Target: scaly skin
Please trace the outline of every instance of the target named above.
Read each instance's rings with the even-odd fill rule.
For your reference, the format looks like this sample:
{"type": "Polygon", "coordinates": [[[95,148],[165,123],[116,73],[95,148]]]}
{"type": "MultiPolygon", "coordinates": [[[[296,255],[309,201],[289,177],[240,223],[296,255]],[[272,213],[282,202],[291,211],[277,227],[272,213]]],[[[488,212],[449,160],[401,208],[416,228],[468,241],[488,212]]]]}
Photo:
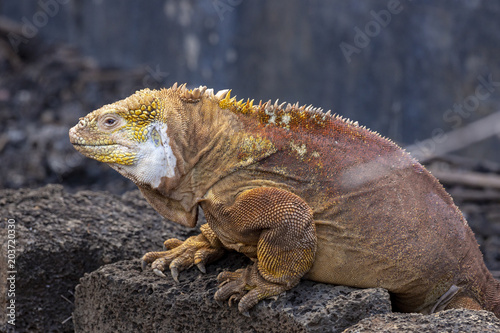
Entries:
{"type": "Polygon", "coordinates": [[[219,258],[227,248],[241,252],[255,261],[249,268],[219,274],[220,287],[214,297],[218,301],[238,302],[239,311],[245,313],[262,299],[275,296],[295,286],[302,277],[321,282],[359,287],[381,287],[390,291],[396,311],[427,313],[457,307],[490,310],[500,317],[500,285],[486,268],[473,234],[464,218],[437,180],[422,166],[394,143],[352,122],[311,107],[292,105],[236,101],[227,90],[216,93],[203,87],[191,90],[175,85],[169,89],[140,91],[126,99],[103,107],[89,114],[70,130],[70,138],[76,149],[85,155],[106,163],[135,182],[149,203],[165,218],[188,227],[195,227],[198,207],[204,210],[208,223],[201,226],[201,234],[184,240],[169,239],[165,243],[166,251],[146,253],[143,258],[144,266],[150,265],[159,276],[168,268],[176,281],[179,272],[195,265],[204,273],[205,265],[219,258]]]}

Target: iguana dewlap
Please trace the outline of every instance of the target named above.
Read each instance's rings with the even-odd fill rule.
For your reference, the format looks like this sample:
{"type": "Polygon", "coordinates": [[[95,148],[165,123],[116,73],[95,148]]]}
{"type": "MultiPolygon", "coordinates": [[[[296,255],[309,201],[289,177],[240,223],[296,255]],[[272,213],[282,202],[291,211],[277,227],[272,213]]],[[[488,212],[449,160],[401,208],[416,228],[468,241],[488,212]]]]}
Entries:
{"type": "Polygon", "coordinates": [[[147,253],[143,258],[160,275],[168,268],[176,280],[179,272],[196,264],[203,272],[206,264],[220,257],[226,249],[242,252],[255,262],[249,268],[219,274],[220,284],[214,299],[239,302],[239,310],[244,313],[262,299],[274,296],[294,287],[302,277],[321,282],[359,287],[383,287],[391,293],[395,310],[428,313],[443,309],[460,307],[491,310],[500,318],[500,283],[494,279],[485,266],[474,235],[449,195],[429,172],[394,143],[355,123],[311,107],[267,102],[254,105],[252,101],[236,101],[227,90],[216,93],[205,87],[190,90],[177,85],[160,91],[144,89],[125,99],[103,107],[85,116],[70,131],[70,140],[78,151],[87,156],[106,163],[136,184],[152,206],[167,219],[189,227],[196,226],[198,206],[203,209],[208,223],[201,226],[201,234],[182,241],[173,238],[164,242],[168,251],[147,253]]]}

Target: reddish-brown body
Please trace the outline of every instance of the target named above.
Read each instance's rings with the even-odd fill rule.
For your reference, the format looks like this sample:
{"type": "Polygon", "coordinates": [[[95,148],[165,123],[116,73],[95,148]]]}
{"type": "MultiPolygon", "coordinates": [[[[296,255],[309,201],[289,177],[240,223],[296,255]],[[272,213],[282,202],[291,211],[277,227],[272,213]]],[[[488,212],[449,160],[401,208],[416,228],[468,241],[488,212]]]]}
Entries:
{"type": "Polygon", "coordinates": [[[305,277],[316,281],[360,287],[383,287],[391,292],[396,309],[407,312],[413,311],[429,313],[439,298],[454,285],[461,289],[453,298],[470,297],[481,307],[500,314],[498,298],[500,286],[486,268],[474,236],[463,216],[437,179],[408,154],[392,142],[362,127],[335,117],[328,117],[320,121],[311,121],[307,127],[300,123],[289,128],[270,125],[254,115],[236,113],[243,130],[259,138],[265,138],[273,144],[275,152],[258,161],[227,176],[211,190],[229,197],[244,188],[250,188],[260,181],[265,181],[266,185],[292,192],[302,198],[312,208],[318,242],[314,264],[305,277]]]}
{"type": "MultiPolygon", "coordinates": [[[[435,177],[394,143],[356,124],[311,108],[264,103],[254,107],[251,102],[237,102],[226,92],[204,95],[205,89],[189,91],[182,87],[167,90],[139,92],[127,99],[95,111],[87,122],[114,114],[140,113],[140,109],[157,111],[151,119],[168,125],[167,131],[147,129],[144,141],[157,143],[167,137],[168,151],[172,152],[175,165],[168,165],[173,176],[162,176],[160,183],[147,182],[137,167],[128,172],[123,166],[113,166],[135,182],[153,207],[168,219],[189,226],[195,226],[197,206],[203,207],[208,223],[202,227],[202,234],[186,241],[170,240],[165,243],[168,251],[147,253],[143,258],[159,273],[169,266],[175,279],[180,270],[196,265],[203,271],[205,264],[220,256],[222,249],[233,249],[244,253],[255,261],[254,265],[243,271],[221,274],[219,279],[223,284],[214,298],[240,300],[240,311],[245,312],[261,299],[275,295],[296,285],[303,276],[316,281],[360,287],[382,287],[390,290],[396,310],[428,313],[446,308],[459,307],[491,310],[500,318],[500,285],[486,268],[474,237],[463,216],[435,177]]],[[[88,145],[79,149],[90,156],[88,145]]]]}

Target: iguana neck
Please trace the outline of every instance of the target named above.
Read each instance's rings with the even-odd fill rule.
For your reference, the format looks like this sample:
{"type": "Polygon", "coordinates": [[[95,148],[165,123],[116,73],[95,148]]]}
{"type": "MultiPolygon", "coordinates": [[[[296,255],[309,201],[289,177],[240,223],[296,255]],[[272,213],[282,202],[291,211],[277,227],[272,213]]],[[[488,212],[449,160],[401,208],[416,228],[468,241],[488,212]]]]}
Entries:
{"type": "Polygon", "coordinates": [[[163,180],[158,189],[165,196],[180,201],[185,208],[192,207],[199,201],[216,182],[235,171],[249,165],[270,155],[277,150],[269,140],[250,134],[238,116],[226,109],[222,109],[217,102],[209,98],[203,98],[194,103],[185,103],[181,106],[167,111],[166,118],[168,125],[167,131],[172,149],[177,158],[177,168],[176,177],[163,180]]]}

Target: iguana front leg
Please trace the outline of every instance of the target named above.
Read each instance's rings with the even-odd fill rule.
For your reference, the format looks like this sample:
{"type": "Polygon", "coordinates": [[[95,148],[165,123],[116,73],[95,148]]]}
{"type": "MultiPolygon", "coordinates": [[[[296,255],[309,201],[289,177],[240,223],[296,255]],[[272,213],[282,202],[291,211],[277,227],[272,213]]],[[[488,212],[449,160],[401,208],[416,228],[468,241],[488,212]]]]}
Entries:
{"type": "Polygon", "coordinates": [[[207,222],[224,246],[235,249],[249,256],[255,262],[252,266],[232,272],[222,272],[217,279],[221,283],[215,295],[216,301],[229,300],[230,305],[233,301],[239,301],[238,307],[240,312],[245,313],[262,299],[272,297],[292,288],[299,283],[300,279],[312,266],[316,249],[316,236],[312,210],[301,198],[285,190],[267,187],[262,187],[245,191],[238,195],[231,206],[224,205],[222,200],[212,193],[208,197],[204,207],[207,222]]]}
{"type": "Polygon", "coordinates": [[[224,272],[218,275],[219,289],[214,296],[217,302],[229,299],[230,306],[233,301],[239,301],[238,308],[241,313],[245,313],[262,299],[272,297],[292,288],[298,284],[302,276],[309,271],[313,264],[317,241],[311,209],[301,198],[289,192],[275,188],[263,187],[245,191],[238,195],[231,205],[227,205],[211,192],[202,204],[208,223],[201,226],[202,234],[190,237],[185,242],[175,239],[165,241],[166,252],[150,252],[143,256],[143,268],[150,262],[157,275],[164,276],[163,271],[170,267],[173,278],[177,281],[178,273],[195,265],[203,272],[205,264],[213,261],[222,255],[224,248],[232,249],[245,254],[253,260],[254,264],[244,269],[240,269],[235,272],[224,272]]]}
{"type": "Polygon", "coordinates": [[[174,279],[177,283],[179,272],[189,268],[195,265],[205,274],[205,265],[218,259],[224,253],[224,249],[217,237],[207,224],[203,224],[200,229],[202,233],[196,236],[190,237],[184,241],[174,238],[166,240],[164,244],[167,251],[146,253],[142,258],[142,268],[145,269],[147,264],[151,263],[151,266],[156,275],[164,277],[163,271],[169,268],[174,279]]]}

